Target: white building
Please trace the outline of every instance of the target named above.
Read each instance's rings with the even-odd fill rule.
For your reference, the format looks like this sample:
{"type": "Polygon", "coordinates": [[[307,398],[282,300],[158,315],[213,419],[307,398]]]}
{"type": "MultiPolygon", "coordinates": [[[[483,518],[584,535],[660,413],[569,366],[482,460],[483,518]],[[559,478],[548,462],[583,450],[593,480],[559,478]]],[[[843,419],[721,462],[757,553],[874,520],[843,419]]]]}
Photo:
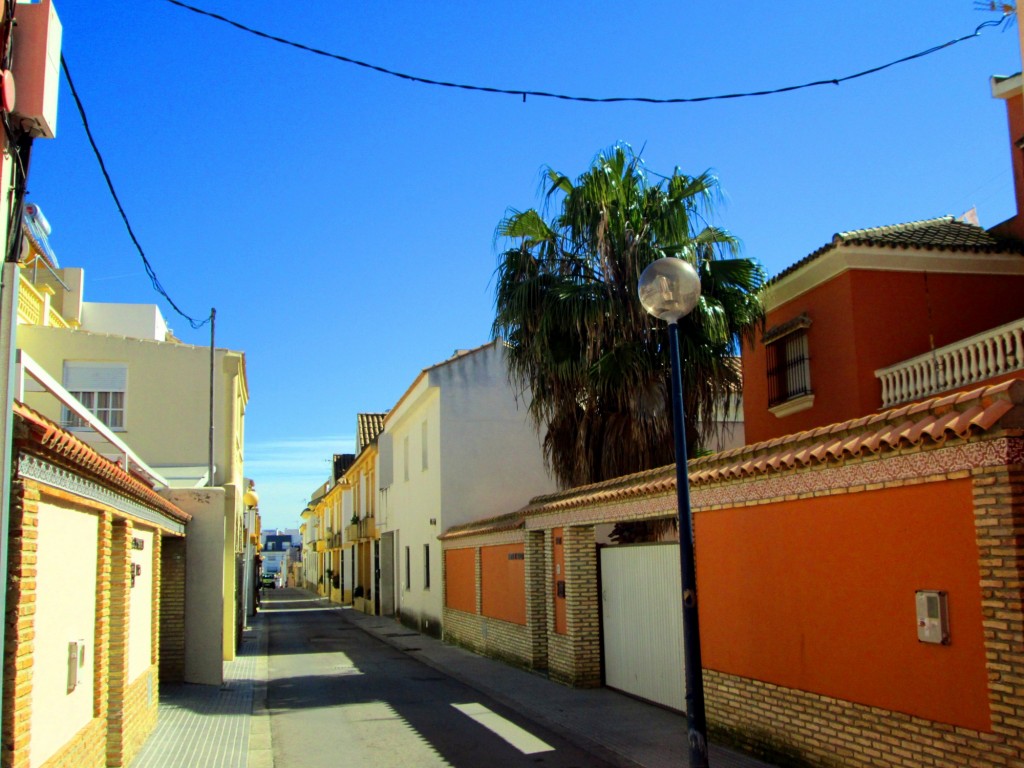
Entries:
{"type": "Polygon", "coordinates": [[[380,498],[377,525],[380,529],[381,613],[397,615],[404,624],[430,635],[440,635],[443,600],[441,547],[437,538],[447,527],[521,508],[533,496],[557,489],[545,468],[539,438],[528,416],[526,402],[510,387],[504,346],[497,341],[475,349],[457,352],[452,358],[423,370],[387,416],[379,440],[378,471],[380,498]]]}

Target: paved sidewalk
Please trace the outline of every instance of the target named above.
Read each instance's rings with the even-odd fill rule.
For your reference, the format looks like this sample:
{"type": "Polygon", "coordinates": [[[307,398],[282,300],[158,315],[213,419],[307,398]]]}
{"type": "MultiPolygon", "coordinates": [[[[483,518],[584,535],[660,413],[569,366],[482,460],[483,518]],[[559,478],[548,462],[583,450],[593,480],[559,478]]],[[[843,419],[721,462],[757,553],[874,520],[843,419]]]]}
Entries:
{"type": "MultiPolygon", "coordinates": [[[[685,717],[607,689],[573,689],[554,682],[540,674],[526,671],[414,632],[389,618],[369,616],[347,608],[337,611],[338,621],[346,621],[433,668],[493,698],[509,708],[554,731],[581,748],[610,763],[627,768],[676,768],[687,763],[685,717]]],[[[225,683],[222,687],[190,685],[161,686],[158,726],[130,768],[274,768],[267,698],[267,614],[261,613],[252,619],[237,660],[225,664],[225,683]]],[[[712,743],[709,755],[712,768],[773,768],[768,764],[712,743]]]]}
{"type": "Polygon", "coordinates": [[[225,680],[222,686],[184,684],[161,685],[157,727],[131,764],[133,768],[272,768],[269,729],[266,716],[267,639],[262,615],[257,615],[244,635],[240,651],[236,659],[224,665],[225,680]]]}

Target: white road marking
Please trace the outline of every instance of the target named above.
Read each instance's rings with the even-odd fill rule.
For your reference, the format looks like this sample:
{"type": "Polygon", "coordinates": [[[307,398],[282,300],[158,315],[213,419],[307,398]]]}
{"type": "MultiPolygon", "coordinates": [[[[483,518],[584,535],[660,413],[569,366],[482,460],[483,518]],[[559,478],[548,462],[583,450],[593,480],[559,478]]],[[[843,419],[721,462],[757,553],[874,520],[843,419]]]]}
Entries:
{"type": "Polygon", "coordinates": [[[452,704],[453,707],[488,729],[525,754],[534,754],[542,752],[555,751],[553,747],[479,703],[452,704]]]}

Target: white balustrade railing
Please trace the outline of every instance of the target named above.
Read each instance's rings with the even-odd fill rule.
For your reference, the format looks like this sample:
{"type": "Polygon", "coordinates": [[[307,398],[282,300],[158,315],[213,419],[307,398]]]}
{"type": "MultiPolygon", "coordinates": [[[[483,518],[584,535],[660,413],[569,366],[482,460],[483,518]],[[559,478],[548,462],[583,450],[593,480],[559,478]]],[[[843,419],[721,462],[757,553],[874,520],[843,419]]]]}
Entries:
{"type": "Polygon", "coordinates": [[[882,385],[882,407],[887,408],[901,403],[913,401],[982,381],[1014,371],[1024,369],[1024,318],[874,372],[882,385]]]}

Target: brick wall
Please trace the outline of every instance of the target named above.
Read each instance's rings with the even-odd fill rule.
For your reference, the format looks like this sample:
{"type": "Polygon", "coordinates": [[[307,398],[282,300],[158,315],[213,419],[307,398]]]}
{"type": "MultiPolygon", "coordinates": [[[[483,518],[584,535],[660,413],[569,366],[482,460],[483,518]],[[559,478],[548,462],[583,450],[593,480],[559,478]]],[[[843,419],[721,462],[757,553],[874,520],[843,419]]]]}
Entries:
{"type": "Polygon", "coordinates": [[[544,534],[538,531],[524,536],[519,532],[501,537],[503,543],[493,549],[503,558],[507,550],[522,551],[526,576],[525,597],[526,606],[524,622],[510,622],[497,617],[484,615],[485,591],[483,546],[461,546],[478,542],[446,543],[442,559],[442,579],[446,587],[454,580],[459,580],[464,592],[471,585],[473,611],[464,610],[471,601],[464,595],[449,604],[446,596],[443,618],[443,639],[480,653],[531,669],[545,669],[547,665],[547,612],[545,598],[529,588],[530,579],[543,579],[545,571],[544,534]],[[455,563],[459,572],[450,576],[449,567],[455,563]],[[469,557],[472,571],[466,567],[469,557]]]}
{"type": "Polygon", "coordinates": [[[94,718],[73,737],[66,745],[43,764],[43,768],[106,768],[106,722],[100,718],[94,718]]]}
{"type": "MultiPolygon", "coordinates": [[[[12,485],[9,549],[9,563],[4,670],[4,692],[0,764],[5,768],[26,768],[30,765],[31,711],[34,657],[34,628],[39,502],[44,496],[47,502],[74,508],[97,519],[95,598],[92,695],[93,718],[42,764],[46,768],[85,768],[128,765],[156,724],[158,698],[157,663],[160,658],[158,642],[161,617],[158,610],[140,620],[153,622],[152,667],[129,685],[126,681],[128,654],[127,646],[130,598],[130,558],[133,523],[99,503],[25,479],[16,479],[12,485]]],[[[159,535],[155,536],[152,555],[154,607],[158,606],[163,593],[160,577],[164,558],[159,535]]]]}
{"type": "MultiPolygon", "coordinates": [[[[1024,766],[1024,632],[1024,548],[1024,467],[1017,457],[1023,453],[1019,441],[1001,444],[961,444],[903,450],[894,455],[847,461],[839,468],[817,468],[755,480],[740,480],[702,488],[695,495],[698,522],[703,514],[749,507],[753,516],[767,505],[838,496],[851,498],[876,492],[891,493],[905,486],[934,487],[941,494],[942,483],[971,482],[971,497],[966,510],[972,515],[978,560],[969,559],[961,564],[980,578],[981,614],[991,727],[977,728],[938,722],[915,715],[707,668],[704,672],[709,728],[713,738],[736,745],[781,766],[841,766],[845,768],[916,768],[1024,766]]],[[[586,597],[599,598],[586,553],[593,550],[582,525],[565,531],[568,618],[569,632],[564,636],[554,633],[553,619],[547,619],[550,676],[571,684],[593,684],[596,667],[587,663],[600,656],[592,645],[598,638],[595,612],[586,597]]],[[[614,507],[575,509],[545,521],[547,526],[598,519],[657,517],[672,499],[651,495],[614,507]]],[[[962,644],[965,610],[952,617],[954,642],[962,644]]],[[[551,559],[551,528],[546,529],[546,558],[551,559]]],[[[868,559],[864,564],[884,568],[884,559],[868,559]]],[[[551,572],[544,582],[544,594],[551,594],[551,572]]],[[[913,620],[912,602],[907,613],[913,620]]]]}
{"type": "Polygon", "coordinates": [[[31,732],[31,707],[37,538],[39,491],[33,487],[26,487],[24,483],[14,482],[11,494],[8,563],[9,567],[5,625],[4,677],[0,760],[5,768],[24,768],[28,766],[31,732]]]}
{"type": "MultiPolygon", "coordinates": [[[[547,656],[549,674],[553,679],[580,687],[595,687],[601,684],[600,611],[598,585],[598,561],[594,525],[565,527],[563,534],[566,590],[566,635],[549,633],[547,656]]],[[[546,567],[543,584],[549,586],[551,567],[546,567]]]]}
{"type": "MultiPolygon", "coordinates": [[[[15,480],[12,484],[9,549],[9,563],[4,674],[4,692],[0,762],[5,768],[28,768],[30,757],[35,626],[34,628],[39,503],[44,490],[57,501],[69,502],[67,494],[47,490],[30,480],[15,480]]],[[[44,763],[45,768],[92,768],[106,765],[106,640],[109,636],[107,601],[101,597],[104,584],[109,585],[109,552],[110,512],[95,510],[98,518],[97,549],[97,606],[95,624],[93,699],[93,719],[82,728],[59,750],[44,763]]]]}
{"type": "Polygon", "coordinates": [[[108,753],[108,766],[128,766],[137,754],[156,725],[158,710],[158,668],[153,666],[126,687],[124,700],[122,708],[121,757],[122,762],[118,763],[111,760],[108,753]]]}
{"type": "Polygon", "coordinates": [[[109,655],[107,668],[108,686],[108,720],[107,763],[111,766],[127,765],[130,759],[126,746],[126,733],[130,724],[130,714],[124,706],[128,690],[129,640],[131,596],[131,543],[133,528],[132,522],[127,520],[115,520],[112,527],[111,544],[110,621],[109,655]]]}
{"type": "Polygon", "coordinates": [[[526,626],[457,610],[445,607],[443,615],[444,640],[482,654],[505,661],[515,665],[530,668],[534,668],[534,655],[531,634],[526,626]]]}
{"type": "Polygon", "coordinates": [[[524,546],[526,578],[526,625],[529,644],[530,668],[543,670],[547,668],[547,635],[548,607],[547,592],[530,585],[543,585],[549,569],[545,557],[545,537],[542,531],[527,532],[524,546]]]}
{"type": "Polygon", "coordinates": [[[184,678],[185,660],[185,585],[186,572],[185,538],[161,538],[160,609],[159,636],[159,681],[164,682],[182,682],[184,678]]]}

